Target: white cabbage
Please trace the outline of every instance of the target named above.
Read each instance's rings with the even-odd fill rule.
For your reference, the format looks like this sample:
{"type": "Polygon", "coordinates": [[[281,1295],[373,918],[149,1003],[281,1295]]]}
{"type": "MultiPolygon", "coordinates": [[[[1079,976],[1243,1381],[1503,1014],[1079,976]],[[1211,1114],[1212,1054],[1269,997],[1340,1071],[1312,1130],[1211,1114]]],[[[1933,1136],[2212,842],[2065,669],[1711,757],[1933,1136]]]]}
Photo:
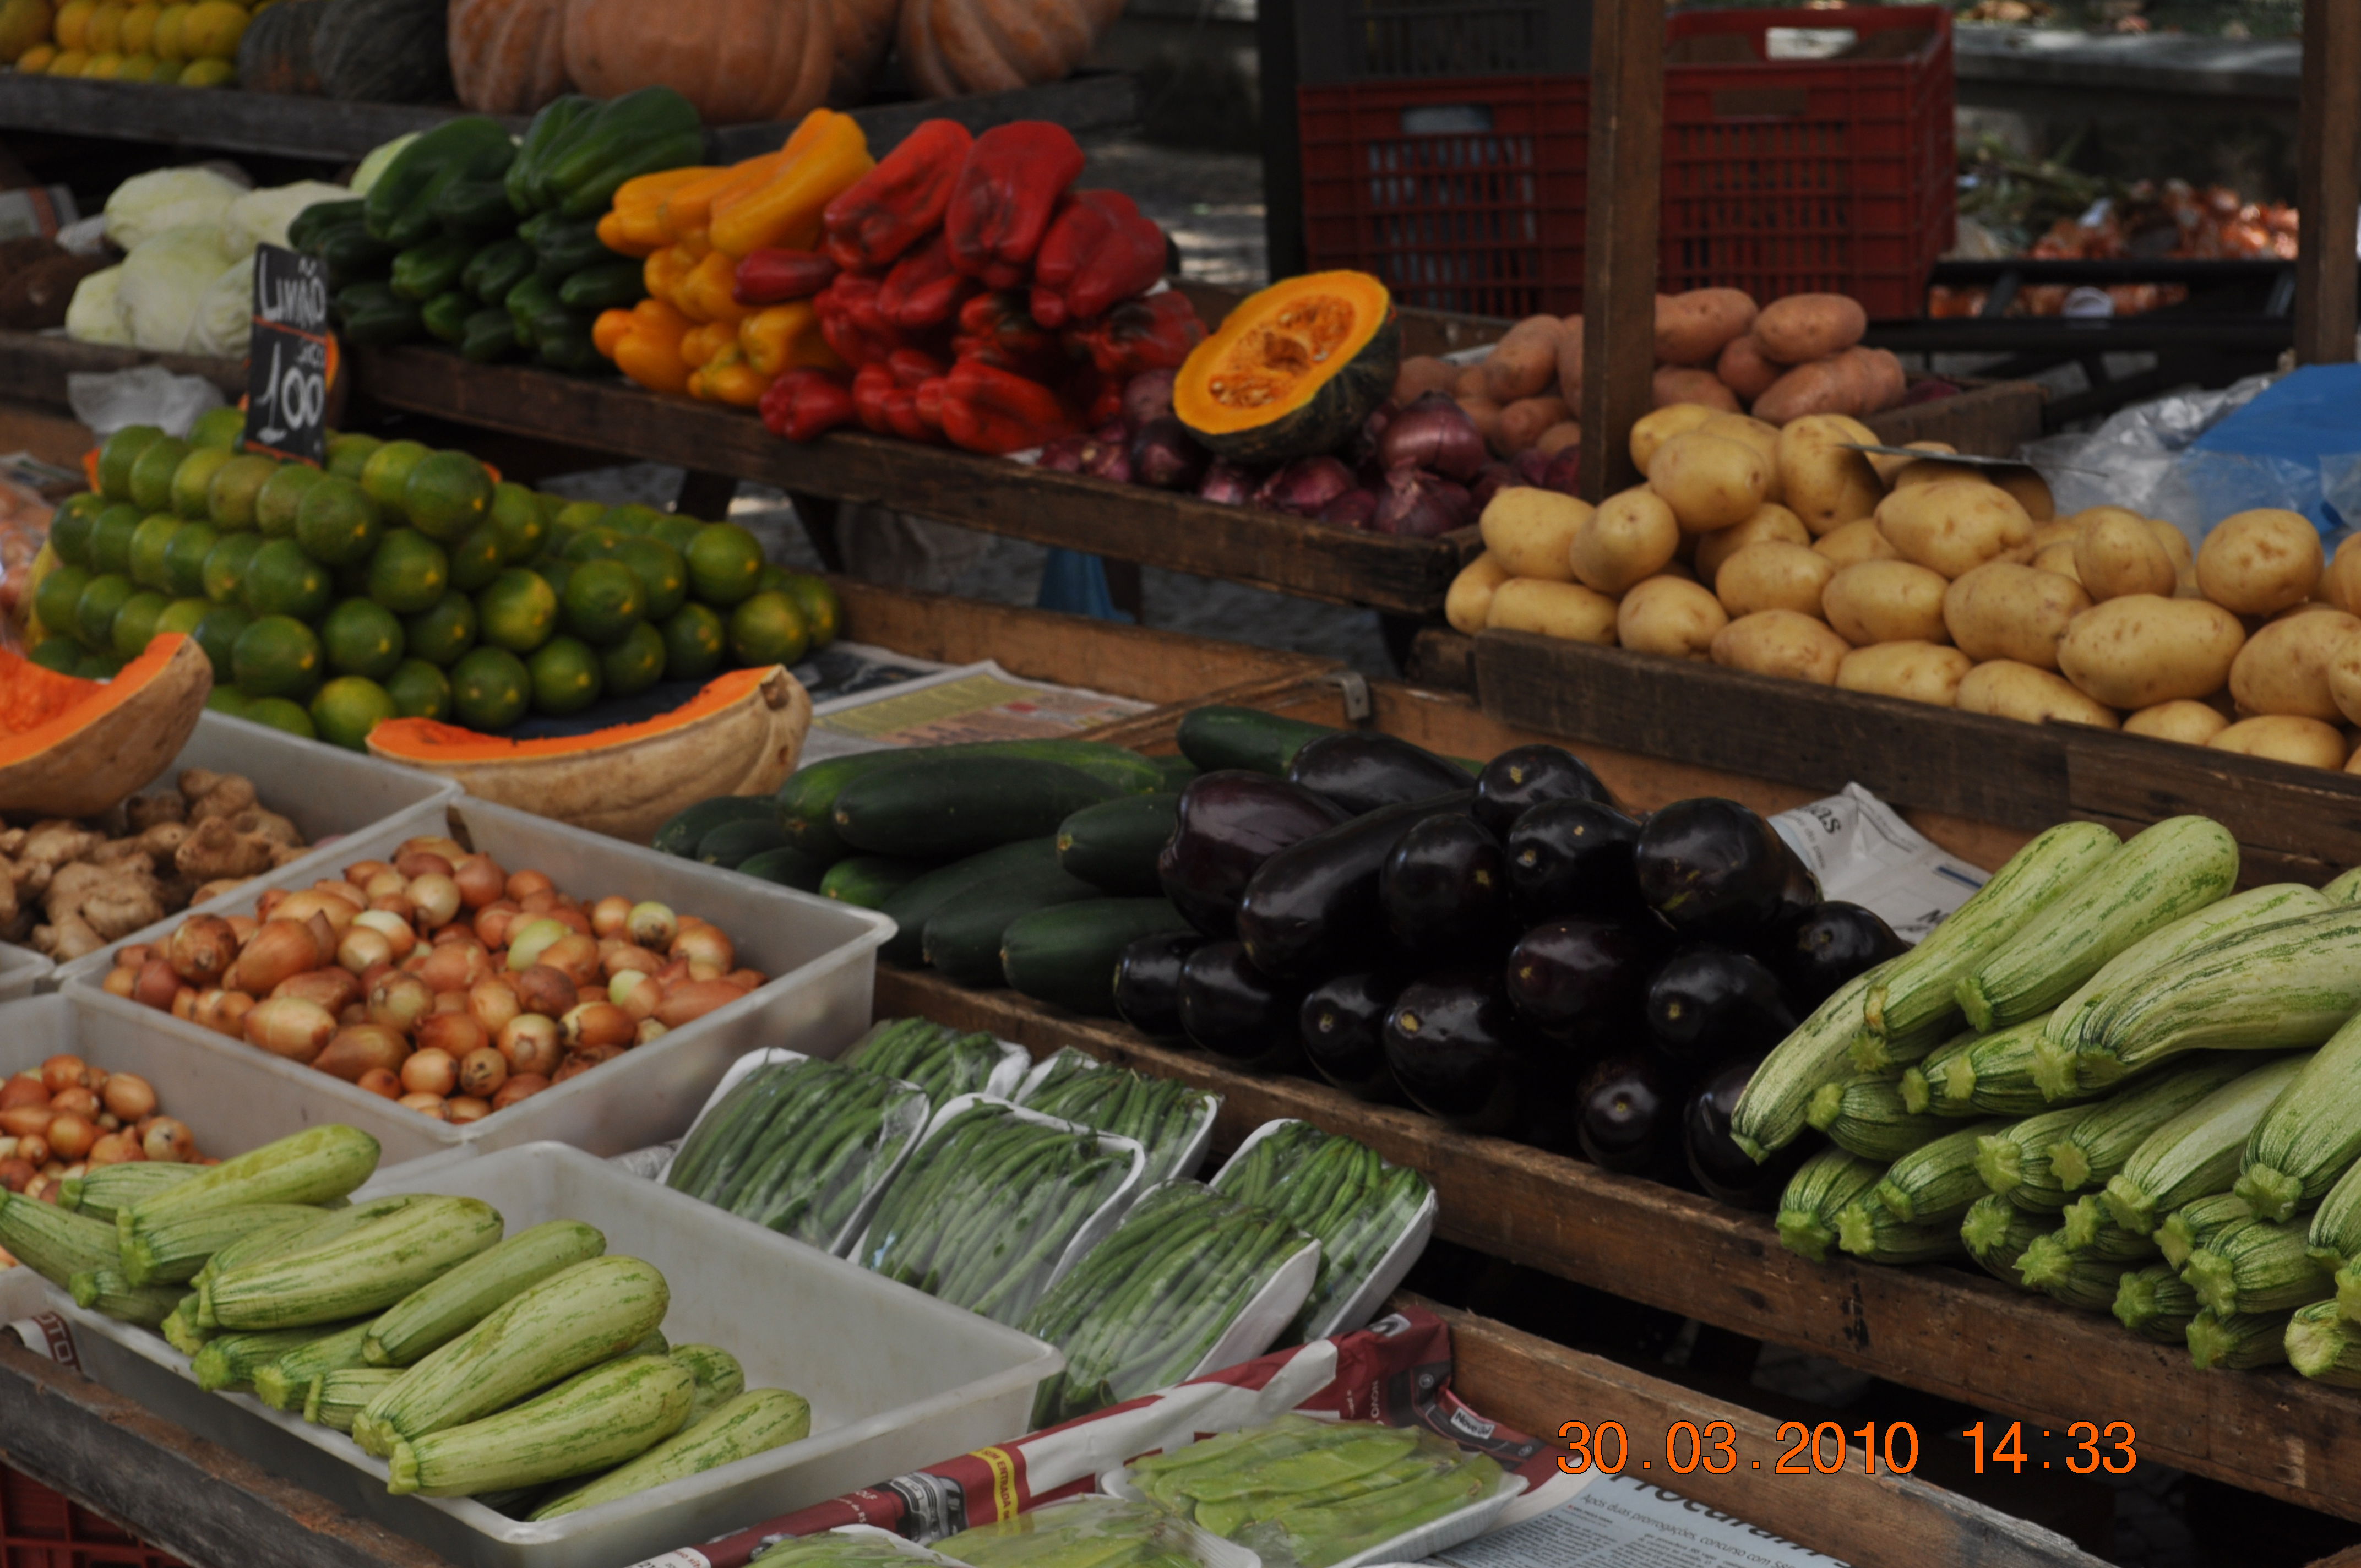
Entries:
{"type": "Polygon", "coordinates": [[[258,244],[268,243],[284,247],[288,246],[288,227],[294,218],[312,204],[348,200],[354,194],[343,186],[308,181],[247,192],[229,204],[222,219],[224,247],[235,255],[249,255],[258,244]]]}
{"type": "Polygon", "coordinates": [[[125,269],[119,265],[85,276],[80,282],[69,305],[64,324],[69,337],[83,342],[130,347],[133,338],[119,312],[118,292],[125,269]]]}
{"type": "Polygon", "coordinates": [[[222,273],[209,287],[198,303],[190,336],[190,352],[224,358],[242,358],[247,354],[253,310],[252,298],[255,259],[251,252],[222,273]]]}
{"type": "Polygon", "coordinates": [[[132,249],[122,267],[118,307],[135,345],[154,352],[188,352],[199,309],[209,290],[237,259],[223,248],[218,220],[211,224],[187,225],[156,235],[132,249]]]}
{"type": "Polygon", "coordinates": [[[247,192],[246,187],[210,169],[192,167],[162,170],[134,176],[120,183],[105,204],[108,238],[126,252],[169,229],[208,224],[217,228],[231,203],[247,192]]]}

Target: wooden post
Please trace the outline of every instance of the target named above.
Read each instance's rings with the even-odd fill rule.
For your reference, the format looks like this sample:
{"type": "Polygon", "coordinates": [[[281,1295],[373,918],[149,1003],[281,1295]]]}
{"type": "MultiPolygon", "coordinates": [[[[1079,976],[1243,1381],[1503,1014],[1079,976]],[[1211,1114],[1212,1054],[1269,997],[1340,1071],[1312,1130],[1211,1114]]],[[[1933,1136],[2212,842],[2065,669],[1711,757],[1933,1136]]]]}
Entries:
{"type": "Polygon", "coordinates": [[[2361,77],[2361,6],[2349,0],[2305,0],[2302,34],[2299,196],[2301,229],[2294,330],[2295,355],[2301,364],[2350,362],[2356,357],[2356,222],[2361,190],[2361,99],[2354,85],[2361,77]]]}
{"type": "Polygon", "coordinates": [[[1267,250],[1267,282],[1301,274],[1306,268],[1306,253],[1297,90],[1300,79],[1297,21],[1294,0],[1261,0],[1257,10],[1257,62],[1267,250]]]}
{"type": "Polygon", "coordinates": [[[1594,503],[1639,479],[1629,455],[1629,430],[1652,406],[1654,302],[1660,225],[1664,80],[1664,0],[1597,0],[1593,9],[1585,290],[1582,494],[1594,503]]]}

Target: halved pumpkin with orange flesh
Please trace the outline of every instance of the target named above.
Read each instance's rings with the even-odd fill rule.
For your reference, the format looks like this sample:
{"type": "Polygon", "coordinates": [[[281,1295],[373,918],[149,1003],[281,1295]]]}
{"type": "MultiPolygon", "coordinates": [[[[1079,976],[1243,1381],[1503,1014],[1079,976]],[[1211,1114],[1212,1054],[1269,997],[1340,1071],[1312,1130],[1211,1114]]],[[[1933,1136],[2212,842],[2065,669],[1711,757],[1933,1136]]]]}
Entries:
{"type": "Polygon", "coordinates": [[[800,683],[782,665],[738,670],[713,679],[690,701],[655,718],[577,736],[511,740],[431,720],[406,718],[379,723],[367,736],[370,753],[457,781],[470,795],[643,845],[662,824],[689,804],[720,794],[766,794],[778,789],[794,769],[811,719],[811,701],[800,683]]]}
{"type": "Polygon", "coordinates": [[[1173,393],[1173,411],[1193,436],[1217,455],[1243,464],[1271,464],[1337,450],[1348,440],[1393,388],[1400,353],[1400,331],[1388,289],[1367,273],[1341,269],[1286,280],[1254,294],[1235,308],[1215,333],[1194,347],[1178,374],[1173,393]]]}
{"type": "Polygon", "coordinates": [[[175,632],[153,638],[143,653],[104,684],[58,674],[0,648],[0,811],[78,818],[97,816],[153,782],[185,745],[201,718],[212,684],[211,663],[194,639],[175,632]]]}

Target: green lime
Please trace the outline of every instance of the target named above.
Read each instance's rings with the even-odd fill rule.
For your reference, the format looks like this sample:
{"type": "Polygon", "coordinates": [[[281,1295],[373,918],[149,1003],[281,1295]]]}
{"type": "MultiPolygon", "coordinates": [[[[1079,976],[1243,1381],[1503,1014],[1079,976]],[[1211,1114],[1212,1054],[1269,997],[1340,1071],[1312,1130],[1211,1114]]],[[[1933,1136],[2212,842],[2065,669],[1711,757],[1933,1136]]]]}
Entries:
{"type": "Polygon", "coordinates": [[[297,515],[293,539],[313,560],[330,565],[341,565],[368,557],[384,532],[380,506],[357,484],[330,476],[310,488],[302,498],[297,515]]]}
{"type": "Polygon", "coordinates": [[[329,568],[337,598],[368,596],[371,565],[374,555],[329,568]]]}
{"type": "Polygon", "coordinates": [[[327,568],[308,556],[293,540],[276,539],[264,542],[247,564],[241,601],[257,617],[291,617],[301,621],[313,621],[325,612],[334,598],[334,589],[327,568]]]}
{"type": "MultiPolygon", "coordinates": [[[[217,528],[225,532],[257,527],[259,493],[281,469],[280,462],[258,453],[236,454],[216,472],[206,492],[206,510],[209,521],[217,528]]],[[[320,472],[299,464],[286,466],[303,473],[316,475],[320,472]]]]}
{"type": "Polygon", "coordinates": [[[249,700],[233,685],[225,682],[215,684],[209,693],[205,705],[207,708],[232,717],[244,718],[249,717],[249,700]]]}
{"type": "Polygon", "coordinates": [[[150,589],[136,593],[118,609],[110,630],[109,647],[116,657],[126,662],[137,658],[146,649],[156,631],[158,621],[170,602],[163,594],[150,589]]]}
{"type": "Polygon", "coordinates": [[[668,514],[641,503],[625,503],[610,508],[601,521],[603,525],[631,535],[642,535],[650,533],[655,526],[664,521],[668,514]]]}
{"type": "Polygon", "coordinates": [[[489,731],[506,729],[523,717],[528,709],[532,683],[525,663],[505,649],[480,646],[464,656],[450,672],[452,708],[457,722],[472,729],[489,731]]]}
{"type": "Polygon", "coordinates": [[[121,669],[123,663],[109,652],[84,650],[71,673],[79,678],[95,681],[110,681],[121,669]]]}
{"type": "Polygon", "coordinates": [[[813,574],[792,573],[785,590],[803,615],[812,649],[823,648],[833,642],[841,632],[841,604],[832,587],[821,577],[813,574]]]}
{"type": "Polygon", "coordinates": [[[396,614],[412,614],[429,609],[440,600],[449,586],[449,560],[441,546],[414,530],[403,528],[386,532],[368,562],[368,596],[396,614]]]}
{"type": "Polygon", "coordinates": [[[572,532],[598,524],[609,510],[604,503],[588,500],[577,500],[564,503],[551,519],[551,528],[572,532]]]}
{"type": "Polygon", "coordinates": [[[737,604],[753,593],[763,564],[762,547],[748,531],[729,523],[712,523],[699,530],[686,553],[691,589],[697,601],[719,608],[737,604]]]}
{"type": "Polygon", "coordinates": [[[452,585],[462,592],[475,592],[489,584],[502,570],[502,556],[495,524],[487,521],[448,547],[452,585]]]}
{"type": "Polygon", "coordinates": [[[131,541],[147,515],[128,503],[110,506],[103,510],[92,528],[88,565],[95,573],[129,574],[131,541]]]}
{"type": "Polygon", "coordinates": [[[664,622],[662,629],[665,650],[664,675],[667,679],[702,681],[713,675],[724,663],[727,643],[726,628],[719,615],[707,606],[692,603],[685,606],[664,622]]]}
{"type": "Polygon", "coordinates": [[[181,523],[173,532],[164,549],[163,566],[166,591],[181,598],[203,594],[203,567],[212,550],[216,547],[221,536],[208,522],[192,521],[181,523]]]}
{"type": "Polygon", "coordinates": [[[172,633],[192,635],[198,626],[213,608],[209,601],[200,597],[183,597],[172,600],[158,619],[154,630],[157,634],[172,633]]]}
{"type": "Polygon", "coordinates": [[[549,534],[549,521],[533,491],[512,482],[496,485],[490,509],[490,521],[503,564],[516,566],[527,564],[542,552],[549,534]]]}
{"type": "Polygon", "coordinates": [[[262,485],[255,497],[255,524],[266,537],[293,537],[302,499],[311,488],[331,477],[326,472],[291,462],[280,466],[262,485]]]}
{"type": "Polygon", "coordinates": [[[620,546],[631,536],[600,522],[579,530],[567,541],[564,552],[565,558],[577,563],[614,558],[620,546]]]}
{"type": "Polygon", "coordinates": [[[452,685],[444,671],[422,660],[404,660],[384,682],[399,717],[445,720],[450,717],[452,705],[452,685]]]}
{"type": "Polygon", "coordinates": [[[782,592],[759,593],[741,602],[730,614],[729,641],[731,653],[741,665],[795,664],[804,657],[809,643],[808,631],[794,601],[782,592]]]}
{"type": "Polygon", "coordinates": [[[602,652],[600,659],[604,693],[610,697],[631,696],[655,684],[664,674],[666,660],[664,636],[653,622],[642,621],[620,642],[602,652]]]}
{"type": "Polygon", "coordinates": [[[51,520],[49,542],[60,560],[64,564],[85,568],[89,566],[91,540],[98,517],[106,508],[105,499],[95,492],[82,492],[69,499],[57,509],[51,520]]]}
{"type": "Polygon", "coordinates": [[[432,538],[447,543],[462,539],[488,520],[494,488],[493,479],[481,463],[463,451],[436,451],[419,460],[409,471],[402,493],[403,507],[412,525],[432,538]]]}
{"type": "Polygon", "coordinates": [[[128,574],[138,585],[161,589],[167,585],[165,559],[167,551],[175,533],[181,525],[181,520],[170,512],[158,512],[144,519],[133,534],[128,554],[128,574]]]}
{"type": "Polygon", "coordinates": [[[527,661],[533,689],[533,707],[535,712],[562,716],[579,711],[599,699],[603,680],[599,656],[590,646],[573,637],[560,635],[550,640],[527,661]]]}
{"type": "Polygon", "coordinates": [[[87,651],[103,652],[111,648],[112,625],[118,611],[138,590],[127,576],[111,573],[91,576],[77,600],[71,630],[87,651]]]}
{"type": "Polygon", "coordinates": [[[785,592],[791,574],[785,567],[774,564],[766,564],[763,567],[756,580],[755,592],[785,592]]]}
{"type": "Polygon", "coordinates": [[[193,422],[188,437],[190,444],[200,450],[217,449],[235,452],[241,446],[245,436],[246,412],[233,405],[211,409],[193,422]]]}
{"type": "Polygon", "coordinates": [[[337,433],[330,436],[325,444],[325,471],[337,477],[360,480],[368,462],[384,444],[380,439],[358,433],[337,433]]]}
{"type": "Polygon", "coordinates": [[[660,541],[684,554],[698,532],[705,526],[699,520],[675,515],[664,516],[648,531],[648,536],[660,541]]]}
{"type": "Polygon", "coordinates": [[[533,571],[511,566],[500,572],[477,598],[480,636],[485,643],[522,655],[529,653],[547,641],[557,622],[559,600],[550,584],[533,571]]]}
{"type": "Polygon", "coordinates": [[[631,568],[639,578],[645,594],[647,617],[659,620],[671,616],[687,598],[686,564],[677,550],[652,537],[626,538],[616,553],[616,558],[631,568]]]}
{"type": "Polygon", "coordinates": [[[202,568],[202,588],[207,598],[218,605],[233,603],[242,597],[246,574],[252,558],[266,542],[259,534],[239,532],[222,538],[207,554],[202,568]]]}
{"type": "Polygon", "coordinates": [[[83,652],[70,637],[50,637],[35,646],[27,655],[28,660],[38,666],[59,674],[71,675],[75,673],[83,652]]]}
{"type": "Polygon", "coordinates": [[[283,697],[272,696],[248,699],[240,717],[307,739],[318,739],[317,730],[305,708],[298,703],[283,697]]]}
{"type": "Polygon", "coordinates": [[[35,590],[33,606],[36,618],[44,630],[55,636],[71,638],[78,632],[77,605],[93,575],[79,565],[59,565],[43,576],[35,590]]]}
{"type": "Polygon", "coordinates": [[[252,623],[252,617],[237,603],[214,603],[192,633],[212,663],[216,691],[229,687],[234,682],[234,649],[237,639],[252,623]]]}
{"type": "Polygon", "coordinates": [[[547,492],[533,491],[533,498],[545,522],[554,522],[558,514],[566,507],[574,503],[567,498],[547,492]]]}
{"type": "Polygon", "coordinates": [[[545,556],[531,569],[544,579],[562,603],[564,592],[571,578],[576,563],[559,558],[545,556]]]}
{"type": "Polygon", "coordinates": [[[191,452],[176,469],[170,484],[171,508],[183,519],[203,519],[208,516],[208,498],[212,480],[232,459],[234,455],[225,448],[200,445],[191,452]]]}
{"type": "Polygon", "coordinates": [[[324,663],[320,641],[309,627],[290,616],[274,614],[259,617],[236,637],[231,660],[236,685],[252,696],[307,697],[318,685],[324,663]]]}
{"type": "Polygon", "coordinates": [[[148,446],[162,437],[164,433],[154,425],[130,425],[115,432],[102,446],[98,466],[99,488],[107,500],[125,503],[131,499],[130,481],[133,466],[148,446]]]}
{"type": "Polygon", "coordinates": [[[319,633],[328,668],[341,674],[384,679],[402,662],[406,644],[401,624],[392,613],[369,599],[354,598],[336,604],[321,625],[319,633]]]}
{"type": "Polygon", "coordinates": [[[330,680],[313,699],[308,712],[320,739],[352,751],[366,751],[366,738],[378,723],[399,717],[396,705],[385,688],[375,681],[354,674],[330,680]]]}
{"type": "Polygon", "coordinates": [[[620,641],[646,614],[647,595],[637,574],[620,561],[603,560],[577,563],[562,594],[566,630],[581,639],[600,647],[620,641]]]}
{"type": "Polygon", "coordinates": [[[465,594],[454,590],[428,609],[408,618],[404,622],[405,645],[412,655],[439,666],[448,667],[474,646],[478,636],[478,614],[473,601],[465,594]]]}
{"type": "Polygon", "coordinates": [[[131,466],[128,499],[145,515],[171,510],[172,478],[191,450],[186,442],[169,436],[161,436],[148,444],[131,466]]]}
{"type": "Polygon", "coordinates": [[[403,516],[404,489],[412,468],[431,454],[431,449],[415,441],[399,440],[380,445],[368,456],[358,482],[383,509],[398,517],[403,516]]]}

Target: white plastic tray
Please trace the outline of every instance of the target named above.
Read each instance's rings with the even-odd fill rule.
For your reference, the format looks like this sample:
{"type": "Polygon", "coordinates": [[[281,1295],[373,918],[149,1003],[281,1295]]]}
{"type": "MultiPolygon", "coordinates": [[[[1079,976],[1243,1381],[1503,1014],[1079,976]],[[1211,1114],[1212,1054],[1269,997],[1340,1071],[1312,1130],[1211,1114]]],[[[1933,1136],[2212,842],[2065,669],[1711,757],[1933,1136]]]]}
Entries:
{"type": "Polygon", "coordinates": [[[0,942],[0,1003],[13,1002],[49,988],[55,965],[47,957],[30,949],[0,942]]]}
{"type": "MultiPolygon", "coordinates": [[[[884,916],[623,842],[505,807],[461,796],[423,820],[401,819],[345,840],[336,862],[386,855],[411,837],[445,830],[512,870],[531,867],[547,872],[561,889],[585,895],[623,892],[709,919],[733,938],[741,961],[774,977],[753,993],[588,1072],[473,1124],[455,1125],[417,1114],[336,1078],[104,992],[104,967],[69,966],[62,987],[92,1006],[133,1017],[200,1048],[296,1083],[311,1092],[314,1121],[343,1121],[378,1136],[391,1162],[464,1144],[488,1150],[549,1139],[611,1156],[678,1136],[734,1058],[759,1047],[784,1046],[831,1059],[863,1031],[870,1014],[875,952],[894,927],[884,916]]],[[[227,903],[225,913],[250,912],[262,891],[272,886],[308,886],[318,876],[294,865],[246,884],[227,903]]]]}
{"type": "MultiPolygon", "coordinates": [[[[1350,1297],[1343,1299],[1324,1321],[1308,1324],[1307,1342],[1361,1328],[1372,1321],[1417,1261],[1431,1237],[1438,1201],[1430,1180],[1427,1194],[1402,1233],[1379,1258],[1372,1273],[1350,1297]]],[[[1301,1119],[1280,1118],[1261,1124],[1248,1135],[1212,1179],[1217,1185],[1221,1175],[1248,1154],[1258,1142],[1301,1119]]]]}
{"type": "Polygon", "coordinates": [[[44,1284],[48,1306],[72,1322],[82,1367],[96,1379],[291,1481],[471,1568],[610,1568],[818,1502],[1022,1431],[1036,1384],[1063,1365],[1054,1348],[662,1188],[619,1173],[578,1151],[545,1143],[476,1157],[445,1156],[381,1173],[363,1192],[426,1191],[479,1198],[500,1210],[511,1234],[553,1218],[584,1218],[607,1234],[609,1254],[640,1256],[660,1268],[673,1289],[664,1332],[675,1343],[713,1343],[743,1363],[749,1387],[787,1387],[811,1401],[814,1431],[806,1441],[546,1523],[512,1520],[468,1500],[389,1497],[383,1463],[368,1457],[345,1435],[267,1408],[250,1396],[200,1392],[182,1356],[159,1336],[83,1312],[44,1284]]]}
{"type": "MultiPolygon", "coordinates": [[[[1201,1108],[1189,1135],[1170,1169],[1156,1169],[1152,1152],[1143,1179],[1149,1188],[1170,1179],[1192,1179],[1210,1147],[1223,1097],[1207,1091],[1190,1091],[1201,1108]]],[[[1109,1072],[1131,1070],[1095,1058],[1069,1046],[1033,1064],[1012,1098],[1029,1108],[1031,1100],[1063,1059],[1071,1056],[1085,1064],[1085,1070],[1109,1072]]]]}

